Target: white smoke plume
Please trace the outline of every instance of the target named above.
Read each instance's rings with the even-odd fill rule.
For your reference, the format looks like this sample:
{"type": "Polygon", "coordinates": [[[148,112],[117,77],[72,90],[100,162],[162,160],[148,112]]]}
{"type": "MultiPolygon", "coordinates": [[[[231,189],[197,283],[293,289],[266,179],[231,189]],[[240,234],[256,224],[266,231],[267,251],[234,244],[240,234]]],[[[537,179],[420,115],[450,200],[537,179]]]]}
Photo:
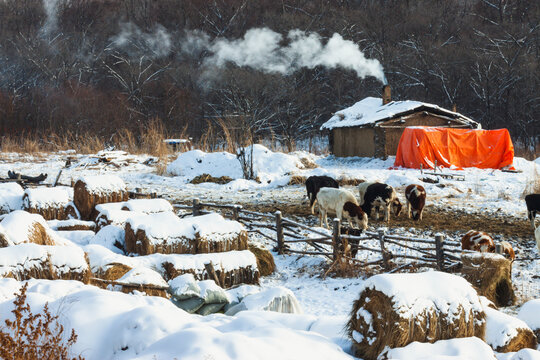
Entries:
{"type": "Polygon", "coordinates": [[[313,68],[317,66],[332,68],[340,67],[355,71],[358,77],[363,78],[371,75],[385,84],[385,79],[382,65],[375,59],[367,59],[356,43],[345,39],[340,35],[336,33],[324,44],[319,34],[297,30],[291,30],[287,36],[287,41],[284,40],[282,35],[267,28],[255,28],[247,31],[243,38],[231,40],[219,38],[210,42],[207,37],[197,34],[192,34],[188,39],[187,44],[205,46],[212,55],[205,60],[205,65],[222,67],[230,61],[238,66],[244,66],[267,72],[275,72],[285,74],[289,74],[301,68],[313,68]]]}
{"type": "Polygon", "coordinates": [[[121,32],[111,39],[113,47],[121,48],[134,55],[146,55],[153,58],[157,58],[169,55],[171,51],[172,44],[170,35],[163,26],[157,25],[152,32],[144,32],[135,25],[131,23],[121,23],[121,32]]]}
{"type": "Polygon", "coordinates": [[[46,18],[44,24],[40,30],[41,34],[47,36],[57,29],[58,21],[57,15],[58,7],[59,0],[43,0],[43,7],[45,12],[46,18]]]}

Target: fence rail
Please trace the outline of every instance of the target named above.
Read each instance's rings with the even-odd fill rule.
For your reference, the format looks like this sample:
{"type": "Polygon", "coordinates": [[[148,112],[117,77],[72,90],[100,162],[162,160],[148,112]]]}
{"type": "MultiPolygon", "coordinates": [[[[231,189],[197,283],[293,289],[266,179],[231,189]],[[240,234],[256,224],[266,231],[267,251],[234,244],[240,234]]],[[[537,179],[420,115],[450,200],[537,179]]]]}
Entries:
{"type": "Polygon", "coordinates": [[[417,265],[435,268],[442,271],[449,271],[459,267],[461,263],[460,257],[453,254],[468,252],[461,249],[461,244],[452,240],[446,240],[442,234],[437,234],[432,238],[422,238],[390,234],[383,230],[375,231],[364,231],[343,227],[339,219],[334,219],[332,235],[285,217],[279,210],[274,213],[263,213],[244,209],[239,205],[229,205],[202,203],[197,199],[193,199],[192,205],[173,204],[175,209],[190,210],[194,216],[202,215],[208,213],[205,209],[210,208],[221,210],[223,215],[244,224],[250,233],[257,233],[275,243],[277,254],[323,255],[335,262],[343,260],[361,264],[366,266],[380,264],[388,271],[396,271],[396,268],[404,268],[412,263],[400,264],[393,268],[391,261],[400,259],[415,260],[417,265]],[[368,262],[355,258],[359,250],[370,251],[381,255],[380,259],[368,262]],[[303,250],[291,249],[289,245],[304,243],[313,250],[303,250]],[[275,232],[275,236],[266,234],[259,228],[265,228],[275,232]]]}

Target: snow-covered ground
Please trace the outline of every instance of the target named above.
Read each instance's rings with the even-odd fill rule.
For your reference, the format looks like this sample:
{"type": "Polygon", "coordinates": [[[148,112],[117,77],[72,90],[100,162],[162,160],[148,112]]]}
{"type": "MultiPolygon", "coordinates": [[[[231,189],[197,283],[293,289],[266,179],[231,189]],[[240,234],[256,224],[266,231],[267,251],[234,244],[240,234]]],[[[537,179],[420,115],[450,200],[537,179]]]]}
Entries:
{"type": "MultiPolygon", "coordinates": [[[[232,317],[218,314],[205,317],[187,314],[165,299],[105,291],[73,281],[30,280],[29,302],[37,311],[48,301],[61,315],[61,321],[68,328],[75,328],[80,337],[73,350],[89,359],[331,359],[350,358],[350,342],[342,330],[365,279],[322,277],[325,258],[310,256],[301,257],[274,253],[277,269],[273,275],[261,279],[262,288],[282,286],[293,291],[305,314],[288,315],[255,311],[241,312],[232,317]]],[[[68,157],[73,159],[70,167],[62,170],[60,183],[66,184],[88,175],[113,174],[122,178],[130,190],[140,189],[157,194],[174,202],[190,203],[195,197],[204,202],[282,207],[307,204],[304,186],[288,184],[292,176],[328,175],[335,178],[385,182],[397,188],[403,201],[403,187],[412,183],[422,183],[428,194],[428,203],[432,209],[445,209],[473,214],[486,214],[512,222],[527,219],[523,195],[531,191],[535,181],[540,181],[540,158],[533,162],[516,157],[514,164],[519,173],[510,173],[497,170],[467,169],[454,173],[465,176],[465,181],[440,178],[436,184],[422,182],[423,177],[437,178],[412,169],[392,169],[393,159],[341,158],[298,152],[288,154],[274,153],[260,145],[254,148],[254,168],[258,181],[242,179],[242,168],[234,155],[223,153],[207,154],[196,150],[181,154],[169,165],[166,175],[157,175],[155,160],[146,155],[128,155],[120,152],[87,156],[70,153],[44,154],[37,156],[3,153],[0,162],[0,177],[10,170],[29,175],[48,174],[46,183],[52,183],[68,157]],[[193,178],[201,174],[232,177],[233,181],[222,185],[213,183],[191,184],[193,178]],[[98,161],[99,157],[106,154],[115,165],[98,161]]],[[[532,228],[527,239],[508,239],[519,250],[513,276],[520,303],[533,298],[540,298],[540,261],[536,247],[532,242],[534,235],[532,228]]],[[[22,284],[12,279],[1,279],[0,284],[0,313],[3,320],[11,314],[13,295],[22,284]]],[[[469,342],[446,344],[424,349],[427,355],[440,348],[440,358],[467,359],[467,351],[475,346],[473,340],[469,342]],[[462,351],[449,351],[458,347],[462,351]]],[[[271,249],[276,244],[254,233],[250,239],[271,249]]],[[[73,242],[82,247],[96,243],[88,233],[73,242]]],[[[392,228],[400,234],[421,236],[424,232],[411,228],[392,228]]],[[[446,235],[456,240],[460,234],[450,230],[446,235]]],[[[402,358],[414,358],[405,349],[401,351],[402,358]]],[[[314,224],[315,216],[304,219],[307,223],[314,224]]],[[[518,311],[519,307],[506,310],[512,315],[518,311]]],[[[540,354],[531,352],[529,358],[540,358],[540,354]]],[[[494,355],[483,348],[479,353],[494,355]]],[[[511,356],[496,355],[506,360],[511,356]]]]}

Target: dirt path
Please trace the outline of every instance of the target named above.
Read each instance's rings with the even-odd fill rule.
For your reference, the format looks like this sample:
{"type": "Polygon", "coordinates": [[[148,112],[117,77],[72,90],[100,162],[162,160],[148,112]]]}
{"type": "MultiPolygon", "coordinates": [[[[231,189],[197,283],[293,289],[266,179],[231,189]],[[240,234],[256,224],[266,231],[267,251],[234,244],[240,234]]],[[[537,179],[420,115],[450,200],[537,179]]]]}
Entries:
{"type": "MultiPolygon", "coordinates": [[[[534,235],[530,222],[526,219],[521,220],[513,218],[495,217],[491,215],[470,214],[457,210],[434,209],[433,207],[427,207],[424,212],[422,221],[414,221],[406,216],[406,212],[402,212],[398,218],[391,217],[390,227],[401,227],[408,228],[413,227],[418,229],[429,230],[434,232],[441,231],[458,231],[479,230],[487,232],[493,236],[498,235],[515,239],[521,238],[527,241],[533,241],[534,235]]],[[[279,209],[284,215],[290,215],[305,217],[311,217],[316,221],[318,215],[311,215],[308,205],[290,205],[278,204],[274,205],[262,204],[258,205],[248,204],[242,204],[246,209],[264,212],[274,212],[279,209]]],[[[370,219],[370,225],[377,224],[384,225],[384,221],[377,221],[370,219]]]]}

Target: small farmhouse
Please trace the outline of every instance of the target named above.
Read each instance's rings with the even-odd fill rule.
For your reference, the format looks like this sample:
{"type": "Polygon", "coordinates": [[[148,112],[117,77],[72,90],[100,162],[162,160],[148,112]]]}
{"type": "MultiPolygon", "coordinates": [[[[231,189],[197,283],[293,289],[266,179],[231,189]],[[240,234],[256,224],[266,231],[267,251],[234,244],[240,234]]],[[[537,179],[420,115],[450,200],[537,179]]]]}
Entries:
{"type": "Polygon", "coordinates": [[[383,98],[368,97],[345,109],[336,112],[333,117],[322,125],[321,130],[328,131],[330,152],[336,156],[341,157],[353,156],[386,158],[387,156],[396,154],[399,142],[404,129],[411,126],[445,127],[452,128],[467,128],[474,129],[481,128],[480,124],[454,111],[447,110],[436,105],[415,101],[391,101],[390,88],[387,84],[383,89],[383,98]]]}

